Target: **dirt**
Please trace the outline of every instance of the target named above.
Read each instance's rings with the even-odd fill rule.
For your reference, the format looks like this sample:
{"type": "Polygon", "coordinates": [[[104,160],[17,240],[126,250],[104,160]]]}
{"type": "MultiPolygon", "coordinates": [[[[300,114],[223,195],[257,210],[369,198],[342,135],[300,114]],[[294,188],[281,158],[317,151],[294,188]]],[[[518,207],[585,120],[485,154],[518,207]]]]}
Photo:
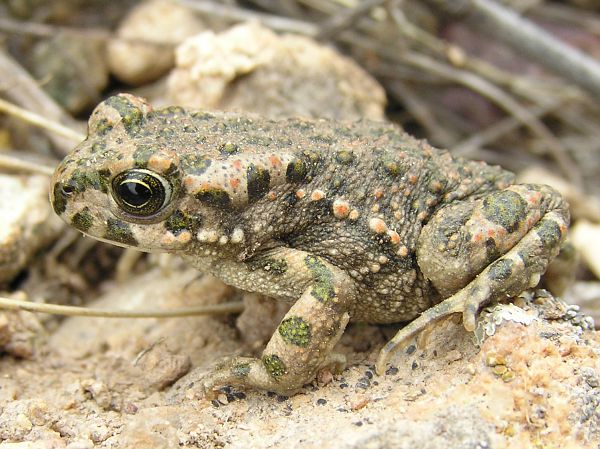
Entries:
{"type": "MultiPolygon", "coordinates": [[[[534,318],[529,326],[506,320],[495,327],[495,333],[478,348],[459,322],[447,321],[435,327],[427,339],[394,356],[385,376],[376,376],[373,366],[379,348],[398,328],[393,326],[352,325],[337,348],[347,356],[350,365],[340,376],[322,372],[317,381],[305,387],[302,393],[289,398],[263,392],[223,389],[216,400],[205,400],[200,385],[203,374],[221,357],[236,354],[259,354],[262,345],[260,335],[252,338],[237,329],[234,317],[195,317],[176,319],[125,320],[75,317],[64,319],[53,333],[37,332],[32,356],[25,359],[6,354],[0,361],[0,447],[21,448],[116,448],[311,447],[338,448],[555,447],[596,447],[600,437],[600,339],[597,332],[585,331],[567,321],[534,318]]],[[[123,283],[104,286],[108,290],[91,305],[101,308],[177,307],[220,302],[240,294],[215,280],[191,270],[175,268],[170,273],[156,267],[123,283]]],[[[246,328],[275,328],[277,317],[256,313],[241,320],[246,328]]],[[[20,315],[35,321],[33,314],[8,312],[3,315],[10,323],[20,315]]],[[[523,306],[533,318],[540,314],[541,307],[527,303],[523,306]]]]}

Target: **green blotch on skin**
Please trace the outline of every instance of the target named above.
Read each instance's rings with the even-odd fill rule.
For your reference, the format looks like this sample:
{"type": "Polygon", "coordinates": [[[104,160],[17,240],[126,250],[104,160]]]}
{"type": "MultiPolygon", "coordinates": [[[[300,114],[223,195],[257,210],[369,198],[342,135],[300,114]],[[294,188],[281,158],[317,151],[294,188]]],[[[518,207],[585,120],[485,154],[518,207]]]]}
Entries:
{"type": "Polygon", "coordinates": [[[286,273],[288,268],[287,262],[283,259],[276,259],[269,257],[262,259],[248,262],[248,266],[252,271],[257,270],[262,270],[272,274],[278,276],[282,275],[286,273]]]}
{"type": "Polygon", "coordinates": [[[232,375],[236,377],[241,378],[245,377],[249,374],[251,367],[249,363],[241,363],[232,367],[231,372],[232,375]]]}
{"type": "Polygon", "coordinates": [[[107,170],[91,171],[86,171],[78,169],[73,172],[73,173],[67,185],[73,188],[74,192],[81,193],[89,188],[100,191],[104,193],[108,193],[108,178],[110,174],[107,170]]]}
{"type": "Polygon", "coordinates": [[[183,115],[185,115],[185,111],[182,107],[178,106],[168,106],[170,107],[163,108],[157,111],[157,113],[166,118],[177,118],[183,115]]]}
{"type": "MultiPolygon", "coordinates": [[[[255,135],[247,135],[246,139],[245,140],[249,145],[253,145],[261,147],[267,147],[271,145],[273,141],[272,137],[267,136],[255,135]]],[[[244,130],[240,130],[240,132],[244,132],[244,130]]]]}
{"type": "Polygon", "coordinates": [[[218,188],[215,187],[211,188],[206,188],[201,190],[195,194],[195,198],[202,202],[213,206],[220,207],[225,207],[227,208],[231,206],[231,198],[227,192],[218,188]]]}
{"type": "Polygon", "coordinates": [[[92,226],[94,221],[93,217],[90,213],[88,207],[85,208],[73,215],[71,219],[71,225],[77,229],[81,231],[85,232],[92,226]]]}
{"type": "Polygon", "coordinates": [[[491,193],[483,200],[483,214],[488,220],[505,228],[510,233],[516,231],[521,223],[525,220],[527,212],[527,203],[518,193],[508,190],[491,193]]]}
{"type": "Polygon", "coordinates": [[[381,168],[385,174],[394,178],[400,176],[402,173],[402,167],[398,161],[390,154],[384,154],[378,159],[378,163],[381,168]]]}
{"type": "Polygon", "coordinates": [[[306,256],[305,262],[313,277],[313,283],[311,291],[312,296],[316,298],[319,301],[324,303],[334,299],[336,295],[333,283],[333,276],[331,272],[322,261],[313,256],[306,256]]]}
{"type": "Polygon", "coordinates": [[[225,156],[230,156],[236,154],[238,154],[240,150],[239,146],[230,142],[221,145],[219,148],[220,153],[225,156]]]}
{"type": "Polygon", "coordinates": [[[486,259],[490,264],[493,261],[497,260],[502,254],[499,250],[497,244],[497,243],[493,238],[489,238],[485,241],[486,259]]]}
{"type": "Polygon", "coordinates": [[[254,203],[264,196],[269,191],[270,183],[270,174],[268,170],[262,167],[255,166],[253,163],[247,168],[247,185],[248,199],[249,203],[254,203]]]}
{"type": "Polygon", "coordinates": [[[283,320],[279,326],[278,330],[283,340],[287,343],[302,347],[307,347],[311,340],[311,327],[302,317],[291,317],[283,320]]]}
{"type": "Polygon", "coordinates": [[[210,113],[201,111],[194,111],[190,113],[190,116],[194,119],[200,121],[207,121],[212,120],[214,119],[214,115],[210,113]]]}
{"type": "Polygon", "coordinates": [[[193,233],[201,226],[201,221],[200,217],[190,215],[180,210],[176,210],[165,222],[165,227],[176,236],[182,232],[187,230],[193,233]]]}
{"type": "Polygon", "coordinates": [[[182,168],[186,174],[200,175],[204,173],[212,164],[212,160],[203,155],[195,153],[188,153],[181,157],[180,164],[182,168]]]}
{"type": "Polygon", "coordinates": [[[517,252],[518,256],[522,259],[523,263],[526,268],[531,270],[533,269],[540,270],[544,263],[542,258],[540,259],[539,255],[534,252],[524,249],[517,252]]]}
{"type": "Polygon", "coordinates": [[[329,145],[333,145],[336,141],[334,137],[326,135],[320,134],[314,134],[316,135],[309,136],[309,138],[312,142],[329,145]]]}
{"type": "Polygon", "coordinates": [[[332,184],[333,188],[338,189],[342,188],[345,184],[346,179],[340,176],[334,176],[332,180],[332,184]]]}
{"type": "Polygon", "coordinates": [[[157,133],[162,139],[166,141],[170,141],[178,138],[179,136],[180,128],[177,126],[161,126],[163,127],[159,128],[158,133],[157,133]]]}
{"type": "Polygon", "coordinates": [[[308,169],[306,163],[302,159],[296,158],[291,161],[288,165],[286,171],[286,180],[291,183],[302,182],[306,177],[308,173],[308,169]]]}
{"type": "Polygon", "coordinates": [[[91,152],[95,154],[101,153],[105,151],[107,147],[106,143],[104,142],[95,142],[91,147],[91,152]]]}
{"type": "Polygon", "coordinates": [[[133,234],[128,223],[115,219],[107,219],[107,228],[104,237],[109,240],[121,243],[132,246],[137,246],[138,243],[133,234]]]}
{"type": "Polygon", "coordinates": [[[493,263],[490,267],[488,274],[489,278],[493,280],[502,281],[507,280],[511,275],[513,271],[513,261],[509,259],[499,259],[493,263]]]}
{"type": "Polygon", "coordinates": [[[157,119],[160,120],[162,124],[167,123],[172,123],[166,120],[175,119],[181,119],[181,117],[187,114],[184,108],[177,106],[171,106],[160,109],[153,110],[147,113],[146,118],[148,121],[157,119]]]}
{"type": "Polygon", "coordinates": [[[114,96],[109,98],[105,102],[106,105],[111,107],[117,111],[121,117],[121,121],[126,130],[129,132],[136,128],[141,124],[143,117],[143,112],[135,105],[130,102],[126,97],[120,96],[114,96]]]}
{"type": "Polygon", "coordinates": [[[535,227],[535,231],[536,231],[542,243],[545,248],[552,248],[557,246],[562,238],[562,234],[559,225],[555,222],[551,220],[543,220],[535,227]]]}
{"type": "Polygon", "coordinates": [[[287,262],[283,259],[278,260],[269,258],[265,262],[263,269],[272,273],[276,275],[282,275],[286,272],[288,267],[287,262]]]}
{"type": "Polygon", "coordinates": [[[338,163],[345,165],[351,165],[355,160],[355,154],[350,151],[343,150],[336,153],[335,158],[338,163]]]}
{"type": "Polygon", "coordinates": [[[262,362],[269,375],[274,378],[277,378],[283,375],[287,372],[285,365],[281,359],[276,355],[266,355],[262,357],[262,362]]]}
{"type": "Polygon", "coordinates": [[[136,148],[132,155],[134,163],[137,168],[147,168],[148,162],[151,157],[158,151],[157,147],[151,144],[138,144],[136,148]]]}
{"type": "Polygon", "coordinates": [[[93,128],[88,131],[92,132],[98,135],[103,136],[105,135],[113,129],[113,123],[107,119],[106,118],[102,118],[96,122],[93,128]]]}
{"type": "Polygon", "coordinates": [[[64,194],[62,188],[63,184],[59,182],[54,185],[53,189],[53,193],[52,197],[53,197],[52,205],[54,210],[57,215],[61,215],[65,212],[66,208],[67,200],[68,197],[64,194]]]}
{"type": "Polygon", "coordinates": [[[302,151],[302,156],[309,165],[318,163],[320,161],[320,157],[318,153],[314,151],[309,150],[306,150],[302,151]]]}

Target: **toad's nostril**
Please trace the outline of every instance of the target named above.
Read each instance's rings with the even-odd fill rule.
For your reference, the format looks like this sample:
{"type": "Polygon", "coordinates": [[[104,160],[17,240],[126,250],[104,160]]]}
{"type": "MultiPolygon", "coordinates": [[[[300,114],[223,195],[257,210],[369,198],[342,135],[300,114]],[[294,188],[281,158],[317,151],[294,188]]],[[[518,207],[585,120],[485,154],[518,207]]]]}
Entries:
{"type": "Polygon", "coordinates": [[[67,184],[62,186],[61,187],[61,191],[64,195],[69,196],[73,194],[76,190],[74,186],[72,185],[67,184]]]}

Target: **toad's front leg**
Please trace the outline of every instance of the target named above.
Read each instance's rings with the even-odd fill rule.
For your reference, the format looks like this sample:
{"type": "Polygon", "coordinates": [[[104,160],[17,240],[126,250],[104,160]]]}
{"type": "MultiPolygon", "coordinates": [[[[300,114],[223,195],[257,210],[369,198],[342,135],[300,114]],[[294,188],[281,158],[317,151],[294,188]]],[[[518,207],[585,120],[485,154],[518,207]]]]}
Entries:
{"type": "Polygon", "coordinates": [[[204,390],[209,397],[217,386],[232,385],[262,389],[285,395],[291,395],[307,383],[314,379],[318,370],[328,366],[340,371],[346,365],[343,356],[331,353],[333,348],[341,336],[349,319],[346,306],[349,302],[352,294],[352,282],[345,273],[322,259],[303,252],[285,248],[277,253],[278,260],[286,265],[292,279],[297,282],[307,281],[307,286],[301,296],[294,304],[279,325],[266,347],[260,359],[245,357],[234,357],[220,364],[204,381],[204,390]]]}

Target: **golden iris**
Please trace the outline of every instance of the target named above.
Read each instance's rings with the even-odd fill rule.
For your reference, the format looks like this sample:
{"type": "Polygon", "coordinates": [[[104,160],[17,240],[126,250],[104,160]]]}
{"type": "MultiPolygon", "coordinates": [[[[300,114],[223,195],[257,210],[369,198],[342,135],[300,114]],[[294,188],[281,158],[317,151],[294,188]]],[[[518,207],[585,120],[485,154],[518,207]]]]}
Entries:
{"type": "Polygon", "coordinates": [[[149,217],[160,211],[166,203],[170,194],[170,185],[166,180],[157,174],[148,170],[140,169],[132,169],[122,172],[115,176],[112,182],[112,191],[113,197],[120,208],[127,213],[137,217],[149,217]]]}

